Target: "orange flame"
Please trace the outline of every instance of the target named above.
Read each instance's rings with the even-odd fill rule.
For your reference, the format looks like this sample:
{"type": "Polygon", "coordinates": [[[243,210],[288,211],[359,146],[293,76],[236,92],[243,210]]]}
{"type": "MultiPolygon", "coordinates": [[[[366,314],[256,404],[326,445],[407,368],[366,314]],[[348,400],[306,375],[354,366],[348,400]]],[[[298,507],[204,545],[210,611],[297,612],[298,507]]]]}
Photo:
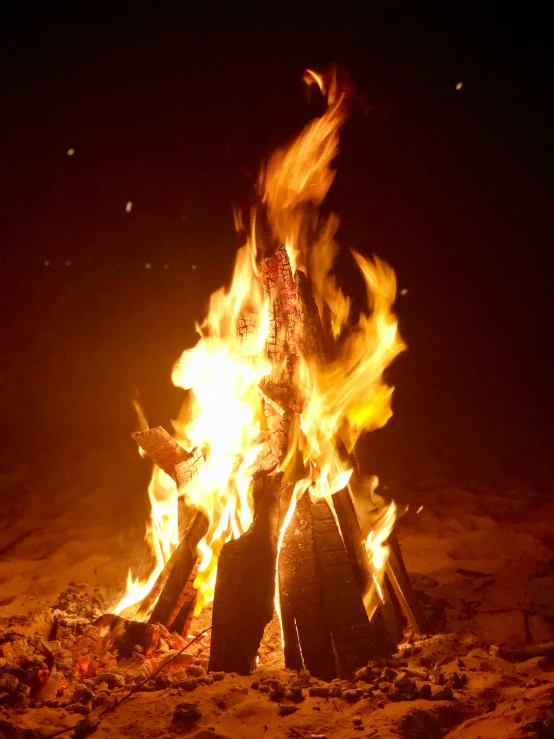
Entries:
{"type": "MultiPolygon", "coordinates": [[[[368,311],[353,319],[349,297],[344,295],[331,272],[338,248],[334,237],[339,221],[334,215],[322,223],[317,210],[332,184],[335,173],[331,166],[338,152],[339,130],[347,115],[348,96],[333,73],[322,75],[307,71],[304,80],[318,85],[329,101],[325,114],[309,123],[293,142],[275,152],[262,170],[258,184],[273,235],[286,249],[293,275],[300,269],[310,280],[319,315],[329,323],[332,345],[327,362],[298,354],[294,379],[303,400],[298,427],[291,435],[282,469],[300,452],[304,462],[304,479],[297,480],[290,509],[281,530],[281,539],[292,516],[296,500],[306,489],[316,496],[329,496],[347,486],[352,471],[338,455],[337,440],[350,451],[362,433],[383,426],[391,415],[392,388],[383,383],[383,371],[403,348],[392,307],[397,287],[393,270],[380,260],[353,255],[366,284],[368,311]]],[[[172,371],[173,384],[189,391],[189,398],[174,426],[176,439],[188,450],[200,449],[205,463],[183,491],[157,467],[149,488],[153,519],[147,536],[157,563],[146,582],[129,576],[127,592],[116,608],[118,613],[142,601],[178,543],[178,497],[183,496],[188,507],[206,512],[211,527],[199,546],[200,564],[195,586],[198,590],[197,613],[213,598],[217,560],[224,542],[241,535],[252,522],[251,482],[255,464],[262,447],[260,433],[267,428],[261,384],[275,370],[265,350],[271,312],[260,271],[253,223],[249,240],[238,252],[231,287],[212,294],[206,321],[198,328],[199,340],[194,347],[184,352],[172,371]]],[[[394,523],[395,509],[392,503],[367,538],[367,548],[378,585],[386,560],[386,548],[382,546],[394,523]]]]}

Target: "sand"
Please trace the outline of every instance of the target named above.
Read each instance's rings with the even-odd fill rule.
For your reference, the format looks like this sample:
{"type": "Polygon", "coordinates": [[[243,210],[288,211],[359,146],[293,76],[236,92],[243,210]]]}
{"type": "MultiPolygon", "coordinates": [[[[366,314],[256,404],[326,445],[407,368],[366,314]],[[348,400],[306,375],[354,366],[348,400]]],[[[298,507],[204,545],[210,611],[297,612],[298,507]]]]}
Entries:
{"type": "MultiPolygon", "coordinates": [[[[281,668],[274,623],[257,673],[250,676],[227,675],[211,684],[200,684],[191,692],[171,685],[137,693],[120,707],[103,716],[93,735],[99,738],[140,737],[146,739],[182,734],[200,739],[267,737],[321,737],[347,739],[351,737],[404,737],[411,739],[445,736],[462,738],[554,736],[553,702],[554,671],[549,654],[528,657],[516,651],[554,641],[554,505],[549,487],[523,474],[509,474],[496,463],[483,467],[458,459],[456,465],[432,459],[423,473],[390,485],[410,506],[397,528],[405,560],[430,625],[430,635],[404,643],[398,656],[402,668],[428,670],[434,693],[442,685],[431,680],[434,667],[448,686],[455,671],[468,681],[445,700],[391,700],[387,692],[361,681],[351,683],[360,693],[353,702],[340,698],[310,696],[306,685],[305,698],[287,715],[280,715],[279,704],[258,688],[262,680],[289,683],[296,676],[281,668]],[[193,702],[202,716],[191,724],[173,720],[177,705],[193,702]]],[[[124,453],[94,451],[79,459],[49,456],[12,469],[0,477],[4,508],[0,532],[0,678],[8,673],[15,641],[34,632],[45,634],[44,614],[55,607],[68,584],[106,610],[121,595],[128,565],[150,566],[144,535],[146,465],[130,449],[124,453]]],[[[84,719],[60,704],[11,707],[0,698],[0,737],[42,737],[84,719]]],[[[128,685],[112,692],[119,699],[129,691],[128,685]]],[[[98,716],[105,707],[98,705],[87,718],[98,716]]]]}

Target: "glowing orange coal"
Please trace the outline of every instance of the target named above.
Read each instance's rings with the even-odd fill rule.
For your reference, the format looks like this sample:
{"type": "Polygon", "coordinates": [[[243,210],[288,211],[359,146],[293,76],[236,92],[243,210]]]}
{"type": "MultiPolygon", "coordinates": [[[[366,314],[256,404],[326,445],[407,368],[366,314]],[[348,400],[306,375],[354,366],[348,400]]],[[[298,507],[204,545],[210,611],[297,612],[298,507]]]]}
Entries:
{"type": "MultiPolygon", "coordinates": [[[[298,422],[291,430],[287,452],[279,462],[285,473],[300,456],[305,470],[295,484],[292,502],[281,535],[290,521],[296,500],[305,491],[327,498],[348,484],[352,471],[336,449],[351,450],[361,434],[384,425],[391,415],[391,389],[383,380],[383,371],[403,348],[392,309],[396,290],[394,271],[380,260],[353,254],[366,286],[368,311],[354,318],[349,298],[343,293],[331,271],[339,248],[334,239],[339,220],[333,215],[325,221],[317,212],[331,185],[335,174],[331,165],[338,152],[339,130],[348,115],[349,95],[333,71],[321,76],[308,70],[304,81],[318,85],[329,103],[325,113],[309,123],[293,142],[276,151],[261,170],[259,190],[273,235],[285,247],[293,274],[300,269],[309,277],[318,310],[333,342],[325,361],[300,353],[295,336],[270,336],[271,307],[265,294],[253,224],[246,244],[239,250],[230,287],[213,293],[196,345],[183,353],[173,369],[172,383],[189,391],[188,400],[174,424],[174,437],[188,451],[199,448],[205,461],[201,470],[182,491],[161,469],[155,467],[149,489],[153,515],[146,534],[157,564],[145,582],[128,575],[127,591],[115,610],[131,614],[149,591],[179,541],[177,507],[180,494],[190,508],[204,511],[210,522],[210,529],[200,544],[200,563],[195,585],[198,590],[197,613],[213,598],[218,555],[225,542],[242,534],[252,522],[251,481],[267,424],[263,403],[265,381],[271,377],[280,358],[267,347],[281,347],[284,367],[287,350],[296,354],[294,381],[301,403],[298,422]]],[[[388,553],[383,545],[395,522],[394,502],[371,523],[360,514],[378,589],[388,553]]],[[[373,494],[369,484],[365,494],[373,494]]]]}

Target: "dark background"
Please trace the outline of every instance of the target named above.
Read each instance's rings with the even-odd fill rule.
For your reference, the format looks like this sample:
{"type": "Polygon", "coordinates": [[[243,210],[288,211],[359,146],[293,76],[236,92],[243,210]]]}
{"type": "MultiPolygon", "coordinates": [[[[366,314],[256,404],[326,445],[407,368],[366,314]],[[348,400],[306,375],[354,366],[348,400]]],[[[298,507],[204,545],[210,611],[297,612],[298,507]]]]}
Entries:
{"type": "MultiPolygon", "coordinates": [[[[171,366],[182,350],[194,342],[194,321],[203,319],[209,293],[228,280],[240,238],[233,230],[232,206],[249,198],[259,162],[321,110],[299,84],[303,68],[345,63],[372,110],[355,116],[343,131],[337,178],[325,205],[341,215],[340,244],[385,258],[397,271],[399,286],[410,291],[396,303],[408,350],[390,371],[396,387],[394,420],[368,444],[369,468],[380,470],[381,456],[397,461],[426,449],[474,447],[512,461],[549,450],[552,412],[550,296],[553,290],[549,259],[552,248],[551,89],[550,64],[552,27],[532,3],[515,10],[492,2],[477,13],[456,2],[444,8],[378,9],[290,12],[267,6],[264,18],[237,10],[228,16],[192,17],[188,7],[157,9],[132,4],[105,13],[73,7],[36,11],[28,7],[2,23],[2,162],[0,288],[0,389],[2,466],[62,447],[72,454],[89,448],[127,449],[129,432],[137,425],[130,402],[137,389],[151,425],[168,422],[181,402],[170,382],[171,366]]],[[[350,261],[344,257],[338,270],[346,290],[356,294],[360,286],[350,261]]]]}

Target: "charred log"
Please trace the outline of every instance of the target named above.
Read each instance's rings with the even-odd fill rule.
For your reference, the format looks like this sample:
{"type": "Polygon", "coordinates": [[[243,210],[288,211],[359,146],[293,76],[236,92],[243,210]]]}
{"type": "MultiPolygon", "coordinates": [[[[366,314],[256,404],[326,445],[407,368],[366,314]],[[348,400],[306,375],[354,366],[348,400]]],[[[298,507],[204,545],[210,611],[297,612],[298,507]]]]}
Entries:
{"type": "Polygon", "coordinates": [[[282,474],[259,474],[254,481],[254,520],[249,529],[240,537],[224,544],[219,556],[212,619],[212,632],[209,669],[215,671],[222,670],[246,675],[255,668],[257,654],[264,628],[272,620],[279,517],[279,496],[282,474]]]}
{"type": "Polygon", "coordinates": [[[173,620],[177,617],[179,611],[186,601],[187,586],[197,561],[197,545],[208,532],[209,524],[208,519],[202,512],[198,512],[195,517],[188,531],[181,541],[170,560],[172,564],[165,583],[155,606],[149,619],[149,623],[161,623],[170,628],[173,620]],[[179,600],[184,590],[186,594],[179,600]]]}
{"type": "Polygon", "coordinates": [[[321,499],[311,505],[311,511],[318,575],[322,587],[326,622],[330,631],[335,654],[338,675],[343,676],[364,665],[372,658],[381,655],[381,646],[378,641],[374,627],[370,622],[364,605],[359,585],[329,504],[325,499],[321,499]]]}
{"type": "MultiPolygon", "coordinates": [[[[342,534],[349,560],[357,580],[360,591],[366,603],[374,586],[374,579],[358,518],[349,488],[345,488],[333,496],[333,503],[342,534]]],[[[372,621],[377,637],[378,650],[380,650],[380,656],[392,653],[402,636],[402,631],[398,632],[395,614],[388,611],[382,604],[378,604],[372,615],[372,621]]]]}
{"type": "Polygon", "coordinates": [[[175,467],[182,462],[186,462],[192,455],[184,450],[163,427],[159,426],[154,428],[138,431],[131,434],[138,446],[142,448],[149,458],[159,467],[176,481],[175,467]]]}
{"type": "Polygon", "coordinates": [[[325,618],[324,595],[319,581],[316,554],[314,546],[314,534],[309,493],[305,493],[297,503],[295,511],[284,535],[279,556],[279,598],[284,641],[285,663],[288,668],[299,670],[305,667],[315,676],[329,681],[337,675],[331,634],[325,618]]]}
{"type": "Polygon", "coordinates": [[[414,593],[409,578],[403,559],[399,544],[394,531],[389,537],[387,542],[389,546],[389,554],[386,567],[386,574],[390,581],[396,597],[411,629],[417,634],[421,634],[425,632],[425,622],[414,593]]]}

